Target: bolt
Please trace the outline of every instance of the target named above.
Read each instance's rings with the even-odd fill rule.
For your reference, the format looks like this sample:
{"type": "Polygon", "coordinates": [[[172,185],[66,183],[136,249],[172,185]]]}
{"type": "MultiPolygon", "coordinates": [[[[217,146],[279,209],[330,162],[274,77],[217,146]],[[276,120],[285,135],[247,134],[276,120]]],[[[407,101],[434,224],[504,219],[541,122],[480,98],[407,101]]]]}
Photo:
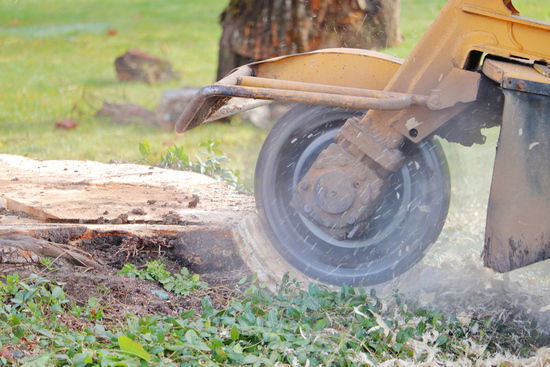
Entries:
{"type": "Polygon", "coordinates": [[[315,166],[316,169],[320,170],[324,168],[324,164],[322,162],[318,161],[316,161],[314,166],[315,166]]]}
{"type": "Polygon", "coordinates": [[[310,186],[309,183],[304,181],[305,182],[301,182],[300,187],[303,191],[308,191],[310,186]]]}
{"type": "Polygon", "coordinates": [[[353,225],[356,221],[356,218],[352,216],[351,216],[347,218],[347,222],[349,225],[353,225]]]}
{"type": "Polygon", "coordinates": [[[323,226],[325,227],[329,227],[331,226],[331,222],[328,220],[324,220],[323,222],[323,226]]]}
{"type": "Polygon", "coordinates": [[[516,82],[516,87],[521,90],[522,89],[526,88],[525,87],[525,82],[521,80],[520,80],[516,82]]]}
{"type": "Polygon", "coordinates": [[[304,211],[307,213],[311,213],[312,211],[312,207],[309,205],[305,205],[304,207],[304,211]]]}
{"type": "Polygon", "coordinates": [[[418,135],[418,130],[416,129],[411,129],[410,131],[409,129],[409,134],[412,138],[416,138],[418,135]]]}
{"type": "Polygon", "coordinates": [[[341,167],[342,166],[346,165],[347,161],[345,157],[339,157],[338,159],[338,163],[341,167]]]}
{"type": "Polygon", "coordinates": [[[435,95],[429,98],[427,103],[429,108],[433,110],[437,110],[441,108],[442,103],[440,97],[441,96],[435,95]]]}
{"type": "Polygon", "coordinates": [[[355,188],[359,188],[360,187],[360,183],[359,182],[355,182],[354,185],[355,188]]]}

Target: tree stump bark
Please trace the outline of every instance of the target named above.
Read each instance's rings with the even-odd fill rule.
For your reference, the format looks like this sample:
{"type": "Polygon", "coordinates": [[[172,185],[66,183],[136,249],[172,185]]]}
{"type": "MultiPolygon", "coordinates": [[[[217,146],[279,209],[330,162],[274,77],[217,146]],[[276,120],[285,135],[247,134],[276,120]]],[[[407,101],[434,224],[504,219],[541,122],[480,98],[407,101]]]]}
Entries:
{"type": "Polygon", "coordinates": [[[235,67],[257,60],[332,47],[345,47],[375,49],[390,47],[400,43],[402,39],[399,28],[400,6],[401,0],[231,0],[221,16],[223,31],[220,41],[218,76],[218,81],[235,67]]]}

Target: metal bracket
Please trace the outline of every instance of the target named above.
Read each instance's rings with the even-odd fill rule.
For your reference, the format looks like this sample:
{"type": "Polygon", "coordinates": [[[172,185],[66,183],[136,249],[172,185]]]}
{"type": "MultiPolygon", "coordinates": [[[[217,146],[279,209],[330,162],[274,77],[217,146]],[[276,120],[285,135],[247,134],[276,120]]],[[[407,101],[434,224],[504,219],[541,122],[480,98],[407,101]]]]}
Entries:
{"type": "Polygon", "coordinates": [[[481,75],[478,73],[455,68],[448,74],[432,92],[429,97],[427,104],[431,110],[440,110],[451,107],[460,102],[467,103],[475,101],[477,97],[481,75]]]}

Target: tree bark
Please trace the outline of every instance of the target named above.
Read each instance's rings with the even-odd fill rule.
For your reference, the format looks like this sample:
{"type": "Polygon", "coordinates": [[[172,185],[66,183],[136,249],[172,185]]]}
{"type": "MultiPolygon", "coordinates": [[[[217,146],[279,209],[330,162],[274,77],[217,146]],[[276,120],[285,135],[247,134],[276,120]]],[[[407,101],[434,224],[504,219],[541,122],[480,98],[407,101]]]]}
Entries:
{"type": "Polygon", "coordinates": [[[332,47],[348,47],[368,49],[377,49],[394,46],[402,41],[401,34],[399,30],[400,0],[231,0],[221,16],[223,32],[220,42],[218,80],[236,67],[256,60],[332,47]]]}

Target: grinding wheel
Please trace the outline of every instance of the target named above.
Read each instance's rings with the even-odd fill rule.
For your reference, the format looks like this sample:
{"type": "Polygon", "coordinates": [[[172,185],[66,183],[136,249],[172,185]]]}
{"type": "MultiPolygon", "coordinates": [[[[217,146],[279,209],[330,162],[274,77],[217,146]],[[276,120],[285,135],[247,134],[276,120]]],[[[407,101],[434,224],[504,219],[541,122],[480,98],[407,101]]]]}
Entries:
{"type": "Polygon", "coordinates": [[[298,105],[289,110],[275,125],[269,134],[260,152],[255,175],[255,192],[257,205],[266,234],[275,248],[293,266],[310,277],[331,284],[369,285],[381,283],[405,272],[421,259],[440,234],[447,215],[450,198],[450,181],[447,162],[442,149],[437,141],[428,140],[418,144],[407,142],[402,148],[408,157],[402,168],[390,174],[387,180],[385,197],[369,220],[368,227],[361,236],[342,240],[333,238],[297,212],[289,205],[294,189],[314,162],[319,153],[335,142],[334,137],[347,118],[364,115],[364,111],[349,110],[330,107],[298,105]]]}

